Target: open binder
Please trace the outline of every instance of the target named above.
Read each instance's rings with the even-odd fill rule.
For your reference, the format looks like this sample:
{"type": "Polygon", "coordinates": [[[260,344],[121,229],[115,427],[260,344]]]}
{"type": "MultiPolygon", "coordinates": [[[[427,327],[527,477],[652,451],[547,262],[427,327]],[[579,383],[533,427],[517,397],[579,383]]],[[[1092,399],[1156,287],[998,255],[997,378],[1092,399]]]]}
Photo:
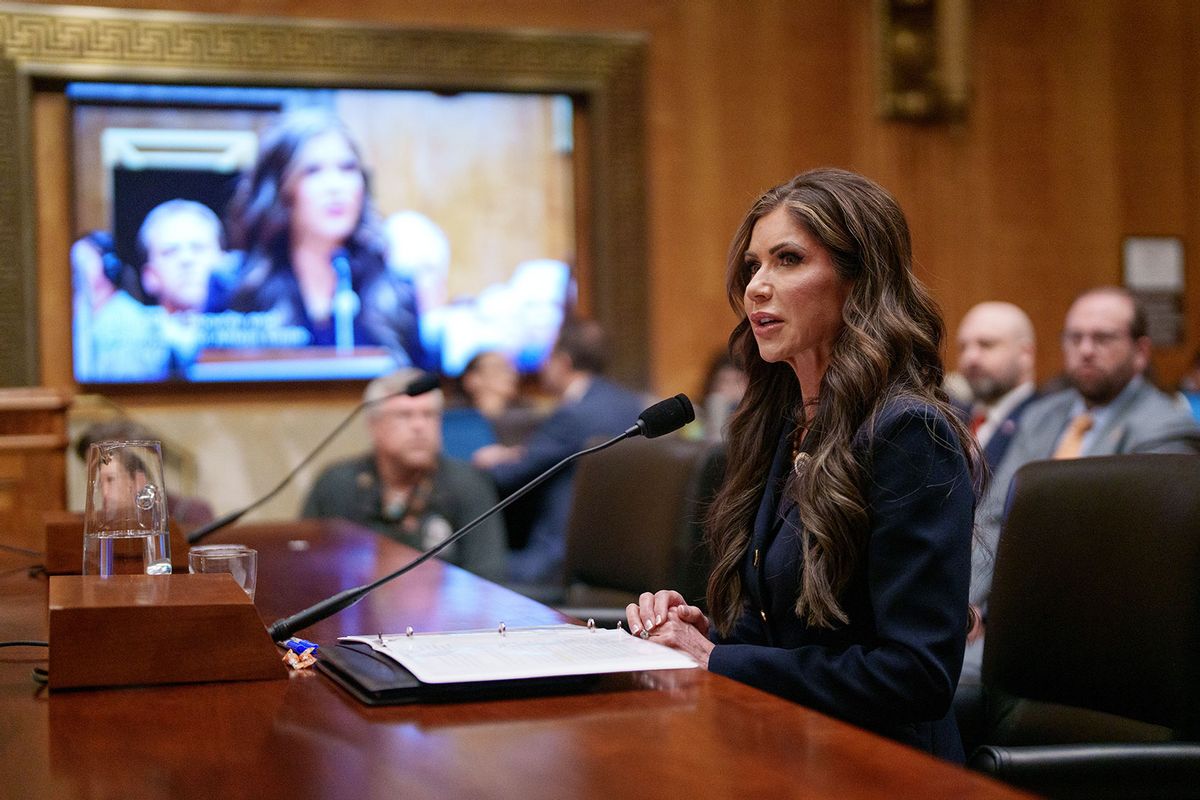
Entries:
{"type": "Polygon", "coordinates": [[[551,678],[439,684],[424,684],[398,663],[373,651],[368,645],[356,642],[343,642],[326,651],[323,647],[317,666],[336,683],[361,702],[370,706],[396,705],[423,702],[451,702],[503,698],[581,691],[597,683],[599,675],[557,676],[551,678]]]}
{"type": "Polygon", "coordinates": [[[366,705],[388,705],[421,702],[445,702],[580,691],[594,684],[601,674],[662,669],[694,668],[697,664],[683,654],[617,631],[570,625],[507,630],[501,625],[497,631],[478,631],[362,637],[343,637],[335,647],[320,651],[318,667],[347,691],[366,705]]]}

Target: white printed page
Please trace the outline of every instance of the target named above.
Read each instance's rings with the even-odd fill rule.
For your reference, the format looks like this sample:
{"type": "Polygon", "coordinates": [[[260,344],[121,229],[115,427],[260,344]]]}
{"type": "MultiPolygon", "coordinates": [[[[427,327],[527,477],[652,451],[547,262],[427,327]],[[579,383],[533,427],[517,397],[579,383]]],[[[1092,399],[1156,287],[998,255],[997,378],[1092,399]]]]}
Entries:
{"type": "Polygon", "coordinates": [[[698,666],[691,658],[677,651],[631,635],[622,630],[594,629],[573,625],[534,628],[422,634],[342,637],[341,641],[361,642],[398,662],[424,683],[441,684],[668,669],[686,669],[698,666]]]}

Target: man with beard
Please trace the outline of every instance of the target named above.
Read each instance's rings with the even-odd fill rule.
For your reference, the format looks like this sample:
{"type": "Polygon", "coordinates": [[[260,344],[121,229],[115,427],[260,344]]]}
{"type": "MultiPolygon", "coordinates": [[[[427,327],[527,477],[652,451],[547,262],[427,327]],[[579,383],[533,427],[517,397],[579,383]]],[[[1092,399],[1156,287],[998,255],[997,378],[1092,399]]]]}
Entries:
{"type": "Polygon", "coordinates": [[[1086,291],[1075,300],[1067,314],[1062,335],[1065,374],[1071,387],[1042,397],[1029,406],[1005,456],[995,470],[988,490],[975,512],[979,540],[974,548],[970,600],[980,613],[980,621],[970,633],[960,685],[978,683],[984,633],[994,560],[1013,476],[1020,467],[1035,460],[1152,452],[1200,453],[1200,431],[1186,404],[1156,388],[1142,376],[1149,364],[1151,347],[1144,310],[1129,292],[1119,287],[1102,287],[1086,291]]]}
{"type": "Polygon", "coordinates": [[[1016,433],[1021,416],[1035,398],[1034,368],[1035,358],[1034,329],[1027,315],[1017,306],[1004,302],[984,302],[975,306],[965,315],[958,329],[958,370],[970,387],[974,401],[968,411],[969,426],[983,451],[989,469],[995,470],[1016,433]]]}

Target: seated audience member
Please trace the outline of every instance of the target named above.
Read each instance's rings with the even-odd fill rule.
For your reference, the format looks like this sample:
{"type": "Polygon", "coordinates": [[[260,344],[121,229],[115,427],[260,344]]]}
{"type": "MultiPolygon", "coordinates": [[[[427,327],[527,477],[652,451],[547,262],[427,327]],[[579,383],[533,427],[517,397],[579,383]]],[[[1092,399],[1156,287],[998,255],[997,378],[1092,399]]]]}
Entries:
{"type": "Polygon", "coordinates": [[[505,354],[495,351],[485,351],[478,354],[468,362],[460,379],[463,391],[475,408],[488,419],[497,420],[518,400],[519,376],[512,360],[505,354]]]}
{"type": "MultiPolygon", "coordinates": [[[[161,442],[162,438],[143,425],[130,419],[123,418],[92,424],[76,439],[75,452],[86,465],[91,444],[107,441],[160,441],[164,464],[171,464],[167,443],[161,442]]],[[[168,518],[177,523],[184,533],[212,521],[215,517],[211,507],[203,498],[172,493],[168,484],[167,499],[168,518]]]]}
{"type": "Polygon", "coordinates": [[[910,235],[901,209],[881,186],[853,173],[825,168],[804,173],[767,192],[755,203],[736,232],[726,270],[727,295],[739,318],[730,341],[750,377],[746,395],[728,425],[726,477],[709,513],[707,531],[713,566],[707,593],[710,618],[672,589],[643,594],[625,609],[631,632],[686,653],[707,669],[853,723],[947,760],[963,761],[962,744],[951,707],[967,631],[975,442],[941,390],[943,322],[933,298],[913,274],[910,235]]]}
{"type": "MultiPolygon", "coordinates": [[[[1062,335],[1063,361],[1069,388],[1046,395],[1030,405],[976,512],[976,525],[982,546],[975,547],[971,591],[971,604],[981,611],[984,624],[995,554],[1013,476],[1021,466],[1036,460],[1151,452],[1200,453],[1200,429],[1183,402],[1160,391],[1143,377],[1152,353],[1144,309],[1128,291],[1118,287],[1101,287],[1081,294],[1068,309],[1062,335]]],[[[961,683],[978,683],[985,626],[969,646],[961,683]]]]}
{"type": "Polygon", "coordinates": [[[118,382],[157,380],[167,376],[170,353],[164,342],[162,311],[148,308],[124,288],[132,282],[124,264],[116,254],[111,236],[104,231],[93,231],[79,238],[70,250],[73,286],[74,358],[76,376],[79,381],[118,382]]]}
{"type": "Polygon", "coordinates": [[[444,450],[448,455],[469,460],[477,449],[499,442],[496,425],[516,400],[518,392],[518,374],[510,358],[499,351],[482,351],[470,359],[458,380],[465,403],[447,408],[443,416],[443,430],[444,450]]]}
{"type": "MultiPolygon", "coordinates": [[[[472,462],[490,473],[502,495],[508,495],[567,456],[588,446],[595,438],[616,436],[633,424],[643,409],[641,399],[634,393],[602,377],[607,362],[604,330],[594,321],[569,320],[563,324],[556,345],[540,372],[543,387],[560,401],[557,409],[534,430],[524,448],[496,444],[477,450],[472,462]]],[[[565,551],[565,530],[571,506],[574,469],[572,464],[535,489],[536,516],[525,547],[510,556],[509,579],[519,584],[548,585],[560,581],[565,551]]]]}
{"type": "Polygon", "coordinates": [[[1017,430],[1020,417],[1035,397],[1035,340],[1033,326],[1027,315],[1014,304],[1003,302],[985,302],[974,306],[964,317],[957,332],[958,354],[958,371],[969,384],[973,399],[968,412],[969,427],[982,449],[989,469],[995,470],[1017,430]]]}
{"type": "MultiPolygon", "coordinates": [[[[496,492],[488,479],[466,462],[447,457],[442,451],[441,433],[442,395],[440,389],[412,397],[399,394],[424,373],[408,367],[368,383],[363,400],[376,402],[365,410],[372,451],[328,467],[316,480],[301,510],[304,518],[340,518],[357,522],[422,551],[433,547],[496,503],[496,492]]],[[[489,579],[503,578],[506,549],[506,536],[501,516],[493,516],[441,553],[438,557],[489,579]]]]}

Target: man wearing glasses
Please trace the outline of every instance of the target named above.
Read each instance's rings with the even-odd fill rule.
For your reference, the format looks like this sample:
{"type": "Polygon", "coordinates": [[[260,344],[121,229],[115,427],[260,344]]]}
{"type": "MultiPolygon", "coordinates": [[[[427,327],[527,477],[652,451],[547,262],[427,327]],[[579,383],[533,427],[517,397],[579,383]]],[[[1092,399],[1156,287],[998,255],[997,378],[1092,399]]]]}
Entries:
{"type": "MultiPolygon", "coordinates": [[[[1200,453],[1200,431],[1186,404],[1158,389],[1143,377],[1151,358],[1145,311],[1129,292],[1119,287],[1102,287],[1086,291],[1075,300],[1067,313],[1062,338],[1065,373],[1070,388],[1046,396],[1029,405],[1011,445],[996,469],[987,493],[976,510],[976,524],[983,547],[976,543],[970,597],[985,619],[995,554],[1011,481],[1016,471],[1030,461],[1145,452],[1200,453]]],[[[984,624],[971,631],[960,685],[978,684],[984,624]]]]}
{"type": "Polygon", "coordinates": [[[1072,304],[1066,318],[1062,338],[1065,372],[1070,388],[1045,397],[1027,410],[1022,430],[996,471],[994,485],[1002,494],[1007,492],[1006,482],[1019,467],[1032,460],[1145,452],[1196,452],[1200,447],[1200,433],[1186,406],[1146,381],[1143,375],[1149,364],[1151,347],[1144,310],[1128,291],[1117,287],[1102,287],[1085,292],[1072,304]]]}

